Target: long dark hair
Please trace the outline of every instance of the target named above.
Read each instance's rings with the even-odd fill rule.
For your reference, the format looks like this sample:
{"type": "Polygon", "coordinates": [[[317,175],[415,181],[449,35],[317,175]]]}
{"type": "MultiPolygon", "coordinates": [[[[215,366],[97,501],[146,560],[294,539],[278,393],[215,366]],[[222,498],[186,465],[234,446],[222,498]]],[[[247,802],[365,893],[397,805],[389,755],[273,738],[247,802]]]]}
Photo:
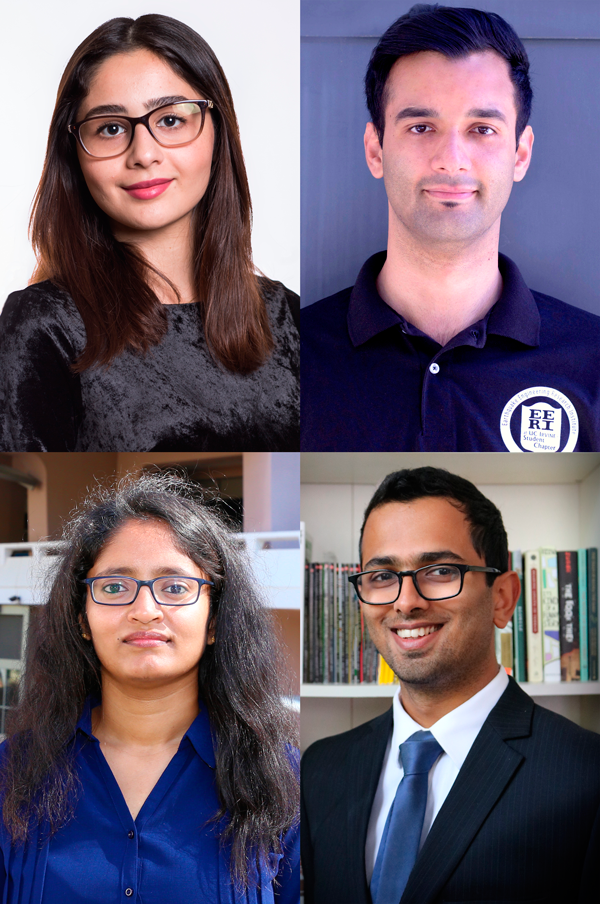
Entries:
{"type": "Polygon", "coordinates": [[[215,739],[216,775],[221,807],[214,819],[229,818],[221,839],[232,846],[232,874],[244,884],[253,861],[279,849],[279,837],[297,820],[298,784],[288,745],[296,733],[294,722],[282,701],[279,655],[268,610],[263,606],[238,542],[190,483],[174,475],[148,475],[122,482],[113,490],[99,490],[72,521],[65,534],[66,541],[46,603],[30,631],[19,702],[11,715],[3,774],[3,818],[14,842],[25,840],[32,824],[47,824],[52,835],[71,817],[78,790],[70,741],[88,695],[101,697],[101,666],[92,644],[81,637],[79,616],[85,613],[85,585],[81,582],[110,538],[127,520],[156,520],[170,526],[176,543],[213,581],[209,619],[215,624],[215,643],[207,646],[199,663],[199,696],[207,707],[215,739]]]}
{"type": "Polygon", "coordinates": [[[76,50],[62,75],[50,129],[44,169],[34,202],[30,234],[39,261],[31,281],[49,280],[70,293],[83,319],[88,344],[72,369],[80,372],[95,365],[107,365],[127,348],[144,352],[161,341],[168,328],[167,316],[148,280],[150,271],[162,277],[178,295],[176,288],[131,245],[115,240],[108,219],[90,195],[78,162],[75,138],[68,130],[99,66],[112,55],[145,48],[161,58],[201,96],[213,100],[212,118],[215,134],[212,170],[206,193],[194,210],[192,230],[194,273],[205,337],[213,356],[232,372],[249,373],[262,364],[275,346],[251,257],[251,202],[236,118],[229,86],[219,63],[209,45],[192,29],[171,17],[155,14],[137,18],[115,18],[98,27],[76,50]]]}

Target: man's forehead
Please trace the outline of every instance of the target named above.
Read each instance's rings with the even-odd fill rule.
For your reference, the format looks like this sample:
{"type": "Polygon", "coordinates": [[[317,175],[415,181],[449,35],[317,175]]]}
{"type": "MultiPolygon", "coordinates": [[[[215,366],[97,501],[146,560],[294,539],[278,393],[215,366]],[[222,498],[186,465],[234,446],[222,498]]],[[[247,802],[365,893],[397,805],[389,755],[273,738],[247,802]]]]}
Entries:
{"type": "Polygon", "coordinates": [[[452,549],[460,555],[473,549],[470,534],[470,525],[457,503],[444,497],[423,497],[407,502],[388,501],[377,507],[369,514],[364,528],[362,549],[363,557],[381,556],[412,557],[431,551],[452,549]]]}
{"type": "Polygon", "coordinates": [[[442,116],[449,103],[462,104],[465,117],[474,109],[486,109],[500,106],[506,112],[516,114],[516,94],[508,62],[495,51],[485,50],[458,57],[448,57],[438,51],[422,51],[399,58],[393,65],[386,82],[383,99],[387,114],[396,115],[398,107],[426,107],[442,116]],[[389,110],[387,105],[392,105],[395,109],[389,110]]]}

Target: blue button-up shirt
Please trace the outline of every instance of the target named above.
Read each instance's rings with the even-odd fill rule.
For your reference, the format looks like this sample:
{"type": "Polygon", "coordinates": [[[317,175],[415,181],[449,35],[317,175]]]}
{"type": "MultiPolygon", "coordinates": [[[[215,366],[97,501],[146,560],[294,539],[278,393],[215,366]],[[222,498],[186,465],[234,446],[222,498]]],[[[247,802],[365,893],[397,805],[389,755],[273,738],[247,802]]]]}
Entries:
{"type": "Polygon", "coordinates": [[[89,700],[75,731],[76,764],[81,790],[73,819],[44,844],[44,827],[40,827],[25,846],[12,847],[4,829],[0,830],[0,899],[3,904],[105,904],[109,902],[144,904],[191,904],[195,902],[242,904],[296,904],[299,900],[299,858],[297,830],[293,828],[283,840],[283,854],[274,854],[262,865],[257,886],[244,892],[234,887],[229,864],[230,848],[219,846],[219,826],[210,821],[219,807],[215,778],[215,761],[208,715],[201,703],[201,711],[184,736],[175,754],[134,820],[91,728],[91,704],[89,700]]]}
{"type": "Polygon", "coordinates": [[[378,296],[376,281],[386,257],[384,251],[367,260],[354,286],[302,310],[302,450],[324,451],[600,451],[600,318],[528,288],[514,262],[499,254],[499,268],[504,282],[501,296],[484,318],[456,335],[443,347],[405,320],[378,296]]]}

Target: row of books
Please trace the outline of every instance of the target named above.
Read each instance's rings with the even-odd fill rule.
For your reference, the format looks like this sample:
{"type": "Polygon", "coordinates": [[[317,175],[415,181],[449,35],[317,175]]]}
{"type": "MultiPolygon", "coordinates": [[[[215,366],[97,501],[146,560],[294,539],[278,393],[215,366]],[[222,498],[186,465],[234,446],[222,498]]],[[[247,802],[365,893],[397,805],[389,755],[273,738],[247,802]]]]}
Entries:
{"type": "MultiPolygon", "coordinates": [[[[598,681],[598,550],[594,548],[571,551],[558,551],[544,548],[524,552],[511,552],[511,567],[521,575],[522,592],[511,622],[502,630],[496,629],[496,648],[498,661],[520,682],[598,681]]],[[[391,683],[397,680],[391,670],[378,654],[367,632],[353,587],[348,581],[348,575],[361,570],[357,563],[307,563],[305,580],[304,680],[309,683],[391,683]]]]}
{"type": "Polygon", "coordinates": [[[506,628],[496,633],[496,648],[499,661],[518,681],[545,682],[598,681],[598,552],[596,548],[562,551],[542,548],[523,552],[518,551],[511,553],[512,568],[521,576],[522,592],[512,620],[506,628]]]}
{"type": "Polygon", "coordinates": [[[366,630],[353,586],[348,582],[348,575],[360,571],[358,564],[311,563],[306,565],[305,584],[304,654],[303,674],[305,683],[335,683],[354,684],[378,681],[380,657],[366,630]]]}

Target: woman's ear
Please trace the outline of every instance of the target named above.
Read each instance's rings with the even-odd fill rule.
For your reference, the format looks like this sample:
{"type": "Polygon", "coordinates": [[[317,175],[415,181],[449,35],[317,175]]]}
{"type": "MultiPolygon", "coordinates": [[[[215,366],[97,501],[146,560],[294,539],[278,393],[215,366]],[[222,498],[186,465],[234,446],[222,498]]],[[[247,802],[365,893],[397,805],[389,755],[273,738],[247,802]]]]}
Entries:
{"type": "Polygon", "coordinates": [[[80,628],[80,632],[83,639],[87,641],[92,640],[90,630],[85,617],[82,613],[78,616],[78,620],[80,628]]]}
{"type": "Polygon", "coordinates": [[[215,618],[213,617],[210,622],[208,626],[207,635],[207,644],[210,645],[214,644],[215,640],[215,636],[216,628],[215,618]]]}

